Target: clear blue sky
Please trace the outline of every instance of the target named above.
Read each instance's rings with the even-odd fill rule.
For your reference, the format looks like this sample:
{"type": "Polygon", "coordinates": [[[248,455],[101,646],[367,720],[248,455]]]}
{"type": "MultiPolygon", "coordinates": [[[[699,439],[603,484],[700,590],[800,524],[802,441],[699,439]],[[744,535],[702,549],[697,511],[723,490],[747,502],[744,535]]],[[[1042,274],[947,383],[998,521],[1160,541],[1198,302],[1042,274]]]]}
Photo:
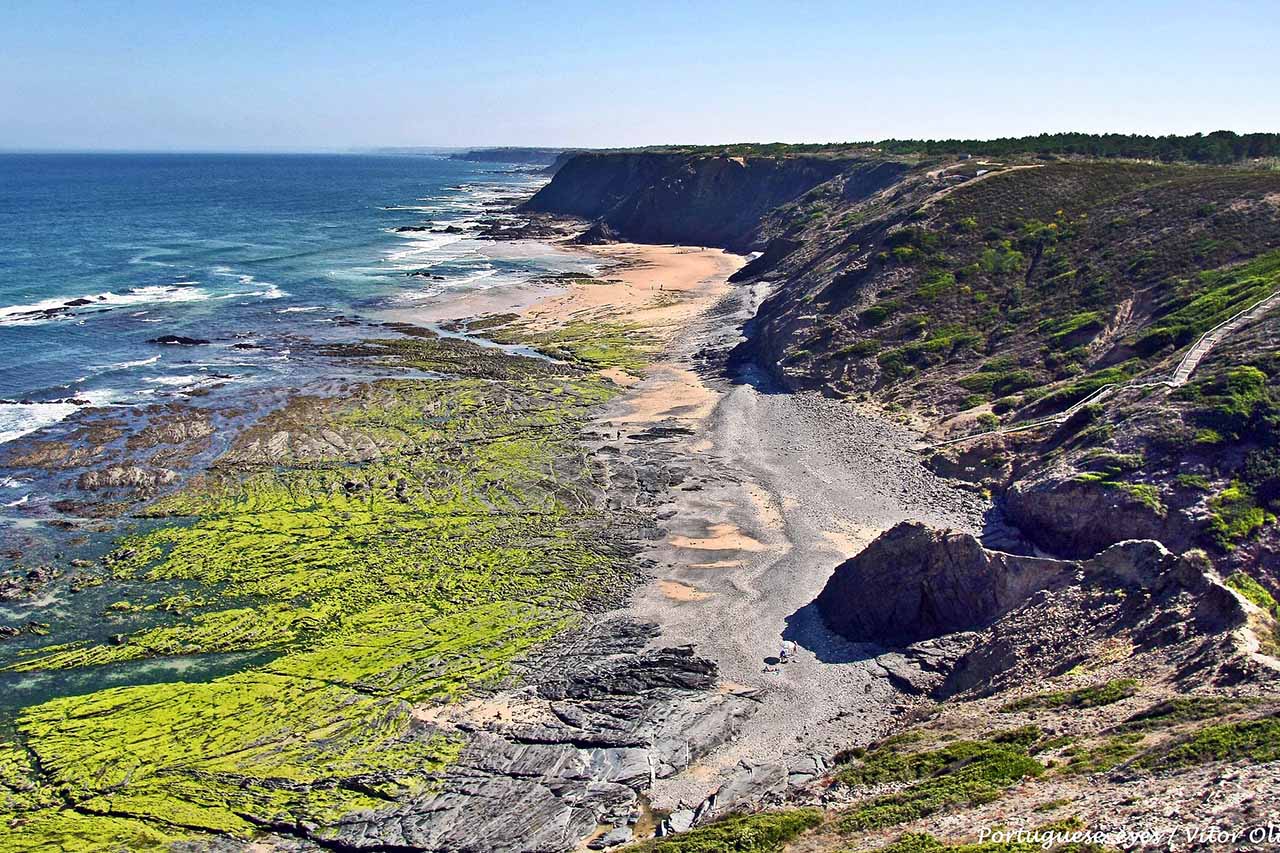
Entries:
{"type": "Polygon", "coordinates": [[[799,2],[591,2],[450,0],[445,2],[286,0],[191,2],[183,0],[3,0],[0,4],[0,148],[179,149],[183,150],[324,149],[387,145],[633,145],[665,142],[822,141],[896,137],[987,137],[1057,130],[1165,132],[1280,130],[1280,9],[1275,0],[1208,2],[799,2]]]}

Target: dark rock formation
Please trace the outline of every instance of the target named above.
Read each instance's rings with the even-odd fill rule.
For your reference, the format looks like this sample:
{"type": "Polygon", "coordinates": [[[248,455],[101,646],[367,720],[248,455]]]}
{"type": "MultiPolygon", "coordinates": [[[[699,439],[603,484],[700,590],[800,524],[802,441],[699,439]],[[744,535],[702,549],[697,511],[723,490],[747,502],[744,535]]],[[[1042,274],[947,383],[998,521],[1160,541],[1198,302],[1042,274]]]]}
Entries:
{"type": "Polygon", "coordinates": [[[550,182],[520,209],[603,221],[625,239],[661,243],[686,243],[749,250],[757,242],[755,232],[764,215],[840,173],[848,163],[835,159],[804,157],[777,159],[674,154],[654,152],[581,153],[568,159],[550,182]]]}
{"type": "Polygon", "coordinates": [[[112,465],[87,471],[78,478],[77,484],[80,489],[87,491],[118,489],[132,489],[144,495],[151,495],[160,487],[176,483],[179,477],[178,473],[169,469],[151,469],[135,465],[112,465]]]}
{"type": "Polygon", "coordinates": [[[902,522],[878,538],[863,551],[839,566],[817,599],[817,605],[829,627],[852,641],[898,646],[955,632],[982,628],[1026,600],[1033,591],[1064,581],[1074,574],[1074,563],[1013,555],[985,549],[977,539],[968,534],[934,530],[920,523],[902,522]]]}
{"type": "Polygon", "coordinates": [[[617,242],[620,238],[617,232],[604,221],[595,223],[586,230],[574,238],[572,242],[581,245],[599,245],[617,242]]]}
{"type": "Polygon", "coordinates": [[[986,694],[1043,677],[1063,674],[1080,665],[1093,665],[1106,658],[1121,637],[1137,667],[1171,671],[1185,685],[1232,684],[1246,678],[1276,678],[1275,668],[1253,654],[1258,642],[1252,634],[1251,606],[1223,583],[1202,551],[1173,554],[1156,541],[1134,540],[1117,544],[1079,566],[1076,582],[1059,588],[1035,592],[1028,600],[976,635],[969,649],[932,691],[936,699],[963,693],[986,694]]]}
{"type": "Polygon", "coordinates": [[[1196,535],[1179,513],[1158,512],[1125,490],[1060,476],[1046,476],[1014,483],[1005,494],[1005,508],[1010,520],[1036,545],[1057,554],[1076,559],[1088,558],[1117,542],[1129,539],[1156,539],[1179,551],[1192,547],[1196,535]]]}
{"type": "Polygon", "coordinates": [[[1123,636],[1133,655],[1178,674],[1180,679],[1228,683],[1262,674],[1275,675],[1274,668],[1253,654],[1258,647],[1253,625],[1268,618],[1225,585],[1202,551],[1173,554],[1156,540],[1121,541],[1085,562],[1025,557],[985,549],[971,534],[932,530],[918,523],[901,523],[880,537],[862,552],[838,567],[815,603],[831,629],[852,640],[904,648],[875,658],[887,675],[903,690],[945,698],[961,693],[990,693],[1020,681],[1057,675],[1103,656],[1107,646],[1123,636]]]}
{"type": "Polygon", "coordinates": [[[171,334],[167,334],[147,340],[147,343],[166,345],[178,345],[187,346],[204,345],[210,343],[208,340],[171,334]]]}
{"type": "Polygon", "coordinates": [[[454,724],[469,733],[467,748],[446,773],[440,789],[376,812],[347,817],[326,838],[327,844],[350,850],[408,849],[460,853],[500,850],[544,851],[551,853],[571,849],[598,826],[613,825],[619,840],[631,837],[625,831],[640,794],[654,779],[672,775],[734,736],[738,721],[755,706],[748,696],[707,690],[716,682],[716,667],[687,648],[642,649],[655,632],[651,626],[623,621],[598,623],[541,651],[530,664],[533,685],[511,698],[519,713],[481,727],[460,720],[454,724]]]}

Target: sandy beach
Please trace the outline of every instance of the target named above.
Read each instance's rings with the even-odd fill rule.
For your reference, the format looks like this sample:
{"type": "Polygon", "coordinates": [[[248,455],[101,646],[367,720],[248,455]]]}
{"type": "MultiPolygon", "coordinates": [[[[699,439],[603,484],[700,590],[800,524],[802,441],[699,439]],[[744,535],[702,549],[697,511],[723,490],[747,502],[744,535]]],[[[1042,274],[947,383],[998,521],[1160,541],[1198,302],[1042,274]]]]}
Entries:
{"type": "Polygon", "coordinates": [[[656,781],[650,797],[656,808],[671,811],[694,808],[712,794],[781,789],[794,774],[812,773],[828,754],[882,735],[905,706],[874,657],[881,650],[852,646],[827,631],[809,605],[836,566],[898,520],[913,519],[966,530],[978,530],[986,502],[935,477],[908,451],[917,433],[875,411],[810,394],[780,394],[753,375],[725,376],[723,357],[767,291],[763,286],[735,287],[725,279],[743,261],[715,250],[619,244],[595,251],[626,264],[605,274],[610,284],[581,286],[532,306],[529,313],[540,323],[557,323],[579,318],[625,318],[662,331],[663,352],[598,419],[597,428],[625,443],[655,427],[671,428],[664,449],[691,466],[691,474],[660,509],[665,535],[646,551],[656,566],[651,580],[638,591],[627,613],[662,628],[654,645],[690,644],[719,665],[724,689],[754,695],[759,706],[735,740],[672,777],[656,781]],[[777,664],[783,640],[795,641],[799,651],[789,663],[777,664]]]}
{"type": "Polygon", "coordinates": [[[643,553],[656,568],[621,615],[658,625],[653,647],[687,644],[719,665],[722,690],[753,697],[757,708],[733,740],[672,776],[656,780],[649,796],[655,808],[671,812],[694,808],[718,792],[722,806],[738,796],[781,790],[823,768],[824,756],[883,735],[907,706],[875,658],[883,650],[851,645],[827,631],[810,605],[835,567],[899,520],[912,519],[976,532],[987,503],[934,477],[909,450],[919,433],[868,407],[808,394],[783,394],[750,371],[728,375],[725,358],[768,290],[766,285],[734,286],[727,280],[746,260],[718,249],[624,243],[583,249],[606,263],[598,277],[523,289],[517,294],[476,293],[434,309],[429,321],[513,311],[534,331],[580,322],[622,323],[643,330],[656,341],[654,360],[635,376],[616,368],[601,372],[627,390],[603,409],[592,426],[614,449],[643,441],[690,470],[682,485],[667,492],[658,510],[663,535],[643,553]],[[797,653],[784,665],[777,659],[784,640],[796,643],[797,653]],[[665,429],[666,437],[654,442],[653,428],[665,429]]]}
{"type": "Polygon", "coordinates": [[[599,281],[574,281],[564,293],[544,298],[525,311],[537,328],[584,320],[624,322],[642,327],[669,343],[686,324],[705,311],[729,291],[728,277],[744,264],[743,259],[719,249],[660,245],[615,244],[582,249],[609,264],[599,281]]]}

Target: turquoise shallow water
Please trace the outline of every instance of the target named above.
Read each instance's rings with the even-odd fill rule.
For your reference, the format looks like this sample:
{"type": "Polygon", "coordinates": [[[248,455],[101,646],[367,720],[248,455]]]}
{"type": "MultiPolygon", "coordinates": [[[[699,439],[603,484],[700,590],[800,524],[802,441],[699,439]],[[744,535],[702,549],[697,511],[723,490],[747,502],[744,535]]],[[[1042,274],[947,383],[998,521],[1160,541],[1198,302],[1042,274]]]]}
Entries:
{"type": "Polygon", "coordinates": [[[129,405],[168,400],[209,385],[295,384],[308,364],[297,356],[302,343],[353,334],[344,318],[425,304],[455,292],[492,287],[544,273],[575,270],[573,259],[548,247],[503,245],[471,238],[477,218],[494,214],[503,200],[536,187],[544,179],[516,167],[421,156],[333,155],[7,155],[0,161],[0,443],[59,420],[88,404],[129,405]],[[211,341],[200,347],[162,346],[148,341],[168,334],[211,341]],[[399,232],[395,227],[425,225],[453,233],[399,232]]]}
{"type": "MultiPolygon", "coordinates": [[[[45,437],[81,445],[84,426],[118,419],[137,426],[163,403],[184,403],[213,413],[215,435],[186,470],[196,470],[226,447],[236,428],[282,403],[293,391],[338,393],[357,368],[324,358],[312,344],[388,334],[377,323],[408,318],[463,294],[520,283],[552,273],[591,271],[590,258],[535,242],[500,243],[477,238],[479,220],[505,216],[512,203],[530,193],[546,179],[514,165],[472,163],[419,156],[78,155],[0,155],[0,463],[45,437]],[[207,341],[193,346],[154,343],[162,335],[207,341]]],[[[54,464],[44,468],[0,466],[0,572],[56,565],[63,572],[30,600],[0,601],[0,625],[48,624],[49,636],[30,630],[0,642],[0,666],[33,647],[85,639],[99,643],[167,618],[149,610],[102,616],[121,596],[144,602],[173,591],[167,585],[114,583],[72,589],[70,557],[86,560],[80,573],[100,574],[99,559],[121,534],[148,524],[132,517],[96,522],[60,505],[75,477],[54,464]]],[[[0,714],[43,698],[147,681],[208,678],[244,667],[244,655],[210,655],[62,673],[0,674],[0,714]]],[[[128,432],[107,441],[121,458],[128,432]]]]}

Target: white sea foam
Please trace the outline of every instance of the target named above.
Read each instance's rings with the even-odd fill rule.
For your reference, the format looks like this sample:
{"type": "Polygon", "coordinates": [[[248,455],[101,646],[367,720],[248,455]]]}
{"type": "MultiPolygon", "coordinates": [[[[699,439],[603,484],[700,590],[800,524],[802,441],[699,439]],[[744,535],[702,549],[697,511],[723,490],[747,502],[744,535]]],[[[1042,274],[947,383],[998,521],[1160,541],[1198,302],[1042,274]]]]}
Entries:
{"type": "Polygon", "coordinates": [[[277,299],[288,296],[288,292],[271,283],[258,282],[266,285],[265,289],[255,292],[254,295],[264,299],[277,299]]]}
{"type": "Polygon", "coordinates": [[[409,243],[409,247],[398,251],[393,251],[387,254],[386,258],[393,263],[419,257],[458,243],[464,239],[464,235],[454,234],[445,234],[426,232],[398,232],[397,236],[401,237],[409,243]]]}
{"type": "Polygon", "coordinates": [[[161,358],[161,354],[157,354],[152,357],[138,360],[121,362],[105,365],[97,369],[105,371],[122,370],[151,365],[157,363],[161,358]]]}
{"type": "Polygon", "coordinates": [[[81,407],[73,403],[10,403],[0,405],[0,445],[60,421],[77,411],[81,407]]]}
{"type": "Polygon", "coordinates": [[[143,382],[150,384],[178,387],[196,384],[207,378],[192,374],[184,375],[153,377],[144,378],[143,382]]]}
{"type": "Polygon", "coordinates": [[[275,313],[285,314],[294,313],[303,313],[324,310],[324,306],[307,306],[305,307],[290,307],[277,310],[275,313]]]}
{"type": "Polygon", "coordinates": [[[80,317],[86,313],[132,305],[162,303],[175,303],[201,301],[209,298],[209,294],[201,288],[185,283],[179,285],[154,285],[132,288],[122,293],[108,292],[77,297],[64,297],[52,298],[33,303],[0,307],[0,326],[33,325],[53,321],[80,317]]]}
{"type": "Polygon", "coordinates": [[[258,288],[252,291],[229,294],[221,298],[229,298],[237,296],[254,296],[266,299],[277,299],[290,295],[276,284],[270,282],[260,281],[252,274],[242,273],[228,266],[216,266],[212,270],[213,275],[236,278],[241,285],[258,288]]]}

